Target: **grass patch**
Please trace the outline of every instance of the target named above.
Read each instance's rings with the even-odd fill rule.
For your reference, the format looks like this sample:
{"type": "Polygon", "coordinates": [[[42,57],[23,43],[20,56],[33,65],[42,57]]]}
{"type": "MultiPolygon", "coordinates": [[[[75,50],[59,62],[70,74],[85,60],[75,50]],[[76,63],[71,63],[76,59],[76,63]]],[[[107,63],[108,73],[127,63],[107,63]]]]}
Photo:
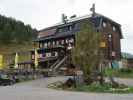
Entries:
{"type": "Polygon", "coordinates": [[[119,87],[115,88],[112,88],[112,85],[109,83],[105,83],[102,85],[101,85],[98,83],[93,83],[90,85],[81,85],[76,87],[76,88],[72,86],[73,87],[68,88],[64,88],[63,83],[59,81],[57,82],[55,82],[48,85],[48,88],[50,88],[58,90],[63,90],[72,91],[83,92],[87,92],[102,93],[119,93],[124,94],[122,93],[126,94],[129,93],[133,93],[133,87],[129,87],[123,84],[120,84],[119,87]]]}
{"type": "Polygon", "coordinates": [[[122,87],[116,88],[112,88],[111,84],[107,83],[106,83],[102,85],[98,84],[84,85],[76,87],[78,88],[74,88],[72,89],[76,91],[89,92],[103,93],[133,93],[133,87],[129,87],[121,88],[122,87]]]}
{"type": "Polygon", "coordinates": [[[112,76],[124,78],[133,78],[133,69],[111,69],[107,68],[109,69],[105,69],[104,75],[107,76],[112,76]]]}
{"type": "Polygon", "coordinates": [[[92,85],[87,85],[79,86],[76,88],[74,89],[77,91],[84,91],[89,92],[87,91],[92,92],[106,92],[106,90],[109,90],[110,86],[111,88],[110,84],[106,84],[102,85],[98,84],[90,84],[92,85]]]}

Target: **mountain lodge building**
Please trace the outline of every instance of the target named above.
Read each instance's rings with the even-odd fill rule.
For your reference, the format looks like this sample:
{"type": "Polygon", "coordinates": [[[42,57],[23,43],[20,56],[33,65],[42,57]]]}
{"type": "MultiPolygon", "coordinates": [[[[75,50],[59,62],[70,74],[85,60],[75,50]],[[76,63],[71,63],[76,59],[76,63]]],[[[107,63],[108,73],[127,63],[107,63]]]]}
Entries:
{"type": "MultiPolygon", "coordinates": [[[[53,26],[49,27],[39,31],[38,34],[38,36],[36,40],[34,40],[34,45],[36,46],[39,57],[38,59],[39,61],[39,66],[42,68],[52,68],[56,69],[59,66],[63,64],[64,66],[64,61],[66,64],[66,59],[68,59],[67,54],[67,50],[73,48],[75,44],[76,39],[75,38],[75,34],[80,31],[81,24],[84,20],[88,19],[92,24],[93,22],[93,26],[95,29],[95,31],[100,33],[104,39],[105,44],[104,51],[104,56],[106,60],[115,60],[119,61],[121,58],[121,45],[120,41],[122,38],[122,36],[121,25],[109,18],[103,15],[99,14],[94,11],[94,7],[93,9],[91,9],[93,13],[91,15],[87,15],[80,17],[76,17],[76,15],[72,16],[69,20],[63,13],[62,18],[62,22],[53,26]]],[[[32,51],[31,54],[32,61],[34,61],[35,55],[34,56],[34,51],[32,51]]]]}

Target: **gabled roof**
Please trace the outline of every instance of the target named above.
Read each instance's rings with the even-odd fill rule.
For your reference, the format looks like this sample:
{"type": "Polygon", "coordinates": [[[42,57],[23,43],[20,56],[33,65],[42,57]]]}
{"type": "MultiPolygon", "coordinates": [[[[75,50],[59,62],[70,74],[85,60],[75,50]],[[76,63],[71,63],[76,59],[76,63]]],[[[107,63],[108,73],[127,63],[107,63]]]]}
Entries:
{"type": "Polygon", "coordinates": [[[71,31],[72,32],[65,32],[62,34],[51,35],[46,37],[42,37],[38,39],[34,40],[36,41],[45,40],[43,39],[47,40],[51,39],[62,38],[67,36],[71,36],[75,34],[75,33],[71,31]]]}
{"type": "Polygon", "coordinates": [[[39,31],[40,32],[48,30],[53,28],[58,27],[69,24],[73,22],[75,22],[81,20],[86,19],[91,17],[91,15],[84,15],[86,16],[79,17],[75,17],[68,20],[67,23],[60,22],[55,24],[56,25],[54,25],[50,27],[48,27],[39,31]]]}
{"type": "Polygon", "coordinates": [[[56,29],[61,27],[69,25],[75,22],[75,23],[79,21],[91,18],[102,18],[106,19],[110,21],[116,25],[119,26],[120,33],[121,39],[123,37],[122,34],[121,29],[121,25],[109,18],[103,15],[96,13],[94,17],[91,16],[93,15],[87,15],[79,17],[75,17],[68,20],[67,23],[63,23],[63,22],[58,23],[50,27],[48,27],[39,31],[39,33],[43,33],[41,32],[46,33],[46,35],[47,36],[41,37],[37,37],[39,38],[34,41],[44,40],[42,39],[48,39],[60,37],[72,34],[75,34],[73,32],[69,32],[62,34],[56,34],[55,36],[56,30],[55,32],[56,29]],[[51,32],[52,29],[53,30],[55,31],[52,31],[52,33],[48,34],[47,33],[51,32]]]}
{"type": "MultiPolygon", "coordinates": [[[[92,14],[88,15],[86,15],[79,17],[70,18],[67,22],[67,23],[60,22],[55,24],[56,25],[54,25],[50,27],[48,27],[39,31],[39,32],[43,31],[48,30],[55,27],[64,25],[70,23],[78,21],[89,18],[92,18],[92,14]]],[[[101,14],[97,13],[96,13],[95,17],[103,17],[107,19],[120,26],[122,26],[120,24],[105,16],[101,14]]]]}

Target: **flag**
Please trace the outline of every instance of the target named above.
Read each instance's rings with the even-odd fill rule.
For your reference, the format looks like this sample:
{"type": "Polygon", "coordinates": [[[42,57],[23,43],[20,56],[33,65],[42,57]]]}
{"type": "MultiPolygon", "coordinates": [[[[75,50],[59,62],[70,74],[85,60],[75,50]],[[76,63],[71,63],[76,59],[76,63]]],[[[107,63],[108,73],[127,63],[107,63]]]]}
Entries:
{"type": "Polygon", "coordinates": [[[19,56],[18,58],[18,53],[16,53],[15,58],[15,63],[14,68],[18,68],[18,62],[19,56]]]}
{"type": "Polygon", "coordinates": [[[35,51],[35,60],[34,61],[35,67],[38,67],[38,53],[36,48],[35,51]]]}
{"type": "Polygon", "coordinates": [[[0,69],[3,69],[3,55],[0,55],[0,69]]]}

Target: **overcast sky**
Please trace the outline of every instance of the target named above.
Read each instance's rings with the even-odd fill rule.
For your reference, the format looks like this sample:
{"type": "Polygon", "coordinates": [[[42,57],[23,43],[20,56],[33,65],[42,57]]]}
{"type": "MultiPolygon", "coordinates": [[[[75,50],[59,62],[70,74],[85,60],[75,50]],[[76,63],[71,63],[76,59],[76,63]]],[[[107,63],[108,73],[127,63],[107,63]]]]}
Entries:
{"type": "Polygon", "coordinates": [[[96,5],[96,12],[97,12],[106,16],[121,24],[122,26],[122,30],[124,37],[124,38],[122,41],[122,51],[126,52],[133,53],[133,45],[132,47],[133,39],[133,0],[0,0],[0,14],[5,15],[9,17],[13,17],[24,22],[26,24],[31,24],[31,26],[38,29],[39,30],[46,27],[50,26],[61,21],[61,14],[64,13],[68,16],[70,17],[71,15],[75,14],[78,16],[86,15],[91,13],[89,9],[90,9],[93,3],[97,4],[96,5]]]}

